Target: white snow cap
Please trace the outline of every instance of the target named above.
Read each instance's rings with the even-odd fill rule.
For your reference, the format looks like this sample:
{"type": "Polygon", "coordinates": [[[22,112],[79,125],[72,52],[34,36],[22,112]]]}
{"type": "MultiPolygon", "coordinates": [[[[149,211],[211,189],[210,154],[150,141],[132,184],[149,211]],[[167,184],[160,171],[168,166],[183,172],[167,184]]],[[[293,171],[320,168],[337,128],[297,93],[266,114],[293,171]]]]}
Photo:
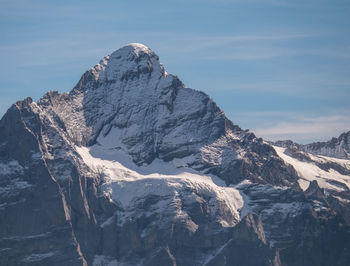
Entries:
{"type": "Polygon", "coordinates": [[[114,80],[122,77],[128,74],[135,72],[139,72],[143,73],[155,71],[157,76],[164,75],[165,71],[162,65],[159,61],[159,58],[151,49],[144,45],[139,43],[131,43],[115,51],[110,55],[105,57],[101,60],[99,64],[94,67],[96,77],[99,77],[100,81],[107,80],[114,80]]]}
{"type": "Polygon", "coordinates": [[[142,52],[147,54],[151,56],[156,54],[151,50],[151,49],[144,45],[139,43],[131,43],[119,49],[112,53],[110,57],[112,58],[115,57],[127,57],[131,54],[133,54],[137,56],[141,55],[142,52]]]}
{"type": "Polygon", "coordinates": [[[140,50],[146,53],[154,53],[151,49],[143,44],[139,43],[130,43],[125,46],[124,47],[124,48],[127,47],[134,49],[134,51],[140,51],[140,50]]]}

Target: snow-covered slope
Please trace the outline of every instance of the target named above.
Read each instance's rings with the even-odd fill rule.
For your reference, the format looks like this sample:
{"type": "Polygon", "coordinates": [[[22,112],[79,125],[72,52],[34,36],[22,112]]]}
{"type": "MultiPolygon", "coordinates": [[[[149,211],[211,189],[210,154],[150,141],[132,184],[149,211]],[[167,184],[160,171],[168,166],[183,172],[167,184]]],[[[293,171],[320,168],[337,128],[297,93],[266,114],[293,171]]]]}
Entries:
{"type": "MultiPolygon", "coordinates": [[[[119,218],[121,223],[130,217],[130,215],[143,215],[150,216],[156,213],[161,213],[172,212],[172,219],[182,219],[189,216],[186,212],[182,210],[182,201],[187,202],[195,201],[196,195],[205,195],[210,198],[209,207],[209,213],[223,226],[235,226],[241,219],[240,211],[243,209],[243,200],[238,190],[232,187],[226,187],[223,181],[214,176],[210,176],[202,175],[190,169],[182,168],[178,168],[170,163],[167,164],[159,160],[154,161],[151,165],[138,167],[137,165],[131,165],[132,169],[126,167],[119,161],[123,161],[132,164],[131,160],[128,161],[120,152],[108,153],[97,144],[89,148],[83,147],[77,147],[78,152],[91,170],[103,176],[101,186],[102,192],[111,199],[119,204],[122,211],[119,212],[119,218]],[[155,197],[159,199],[150,207],[151,211],[135,214],[138,205],[145,201],[149,197],[155,197]],[[101,158],[113,158],[113,160],[103,159],[101,158]],[[95,153],[99,157],[94,157],[95,153]],[[226,213],[222,213],[223,209],[226,213]]],[[[193,225],[195,231],[197,226],[193,225]]],[[[110,217],[107,221],[111,221],[110,217]]]]}
{"type": "Polygon", "coordinates": [[[311,181],[316,180],[319,186],[328,190],[343,191],[348,191],[350,188],[350,160],[340,159],[330,157],[322,156],[318,156],[302,152],[298,154],[300,156],[295,156],[296,152],[294,150],[294,153],[289,150],[285,148],[274,146],[275,149],[280,157],[287,163],[293,166],[297,171],[300,178],[298,181],[302,189],[305,190],[307,189],[311,181]]]}
{"type": "Polygon", "coordinates": [[[233,124],[206,94],[186,87],[177,77],[166,72],[157,55],[150,49],[140,44],[129,44],[106,57],[84,74],[72,91],[67,93],[49,92],[36,103],[29,98],[14,104],[0,121],[0,239],[0,265],[235,265],[322,265],[347,264],[350,260],[347,253],[350,218],[348,205],[348,161],[302,154],[308,161],[292,156],[282,148],[274,147],[263,140],[233,124]],[[304,193],[307,182],[318,180],[323,192],[314,181],[304,193]],[[321,252],[329,245],[333,246],[326,255],[321,252]]]}
{"type": "Polygon", "coordinates": [[[103,59],[100,63],[85,73],[75,88],[69,93],[60,94],[53,92],[46,94],[37,104],[33,103],[31,108],[52,121],[54,127],[61,131],[64,138],[76,145],[90,146],[96,143],[96,139],[101,136],[108,138],[115,149],[120,149],[131,156],[133,161],[138,165],[149,164],[157,158],[166,161],[190,157],[189,167],[199,170],[206,169],[207,173],[215,174],[229,183],[236,183],[246,178],[261,182],[269,182],[277,184],[290,184],[296,181],[294,169],[286,167],[276,154],[274,150],[261,139],[256,138],[252,132],[244,131],[232,123],[208,96],[201,92],[185,87],[177,77],[167,73],[164,69],[157,56],[148,48],[139,44],[130,44],[116,51],[103,59]],[[274,172],[275,167],[280,169],[274,172]]]}

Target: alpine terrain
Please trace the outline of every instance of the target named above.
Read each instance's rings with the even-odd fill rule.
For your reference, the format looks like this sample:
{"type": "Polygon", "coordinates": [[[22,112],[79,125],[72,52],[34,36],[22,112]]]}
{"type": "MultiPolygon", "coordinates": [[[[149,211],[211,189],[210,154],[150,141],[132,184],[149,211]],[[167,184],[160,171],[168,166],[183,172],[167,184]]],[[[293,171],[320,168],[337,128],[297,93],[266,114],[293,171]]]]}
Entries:
{"type": "Polygon", "coordinates": [[[35,103],[29,97],[12,105],[0,121],[0,265],[89,265],[94,266],[111,265],[179,265],[269,265],[273,266],[350,265],[350,131],[328,142],[301,145],[288,141],[270,143],[232,123],[209,96],[202,92],[188,88],[177,77],[166,72],[158,57],[152,50],[141,44],[130,44],[101,59],[99,64],[85,72],[75,87],[68,93],[49,92],[35,103]]]}

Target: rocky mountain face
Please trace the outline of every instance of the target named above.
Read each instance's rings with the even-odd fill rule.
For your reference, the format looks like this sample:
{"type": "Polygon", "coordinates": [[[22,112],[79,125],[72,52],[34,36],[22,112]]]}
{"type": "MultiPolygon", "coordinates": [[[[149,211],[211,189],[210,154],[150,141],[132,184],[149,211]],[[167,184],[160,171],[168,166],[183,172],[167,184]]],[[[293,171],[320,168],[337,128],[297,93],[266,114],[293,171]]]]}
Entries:
{"type": "MultiPolygon", "coordinates": [[[[0,265],[277,265],[349,265],[350,230],[349,160],[310,154],[299,147],[274,146],[233,124],[206,94],[186,87],[177,77],[167,73],[154,52],[141,44],[130,44],[103,58],[100,63],[85,73],[70,93],[48,92],[37,103],[28,98],[13,105],[0,121],[0,265]]],[[[310,148],[313,154],[329,148],[310,148]]],[[[349,144],[348,137],[336,147],[349,144]]],[[[321,147],[332,147],[326,143],[321,147]]]]}
{"type": "Polygon", "coordinates": [[[333,138],[326,142],[316,142],[309,144],[304,145],[295,143],[292,140],[278,141],[274,144],[277,146],[289,148],[293,148],[301,151],[315,155],[320,155],[337,158],[342,159],[350,159],[350,131],[342,133],[338,138],[333,138]]]}

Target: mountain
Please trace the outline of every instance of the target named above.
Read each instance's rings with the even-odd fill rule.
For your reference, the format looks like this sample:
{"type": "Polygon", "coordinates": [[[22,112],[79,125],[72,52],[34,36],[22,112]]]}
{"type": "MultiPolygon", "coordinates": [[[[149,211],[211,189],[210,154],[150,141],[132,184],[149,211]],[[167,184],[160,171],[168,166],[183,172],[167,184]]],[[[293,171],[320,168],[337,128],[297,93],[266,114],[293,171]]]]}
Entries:
{"type": "Polygon", "coordinates": [[[305,145],[298,144],[288,140],[271,143],[280,157],[288,164],[292,165],[296,170],[299,176],[298,183],[303,190],[306,190],[312,182],[316,182],[320,188],[324,189],[325,193],[330,195],[329,199],[336,199],[337,206],[335,207],[338,211],[343,213],[343,217],[348,221],[350,221],[350,217],[348,211],[350,207],[349,186],[350,188],[350,161],[348,156],[349,146],[349,138],[350,132],[343,133],[337,138],[333,138],[329,141],[325,142],[318,142],[305,145]]]}
{"type": "MultiPolygon", "coordinates": [[[[349,187],[346,181],[341,190],[333,190],[318,184],[319,176],[307,179],[300,172],[299,166],[286,159],[285,149],[273,145],[232,123],[214,102],[205,93],[188,88],[177,77],[166,72],[157,55],[149,48],[140,44],[130,44],[105,57],[83,75],[75,87],[68,93],[49,92],[36,102],[29,98],[14,104],[0,120],[0,265],[282,265],[348,265],[350,261],[349,187]]],[[[333,169],[345,179],[349,179],[349,161],[345,159],[341,173],[333,169]]]]}
{"type": "Polygon", "coordinates": [[[341,159],[350,159],[350,131],[342,133],[338,138],[333,138],[326,142],[316,142],[309,144],[304,145],[295,143],[291,140],[283,141],[277,141],[274,145],[291,148],[293,147],[299,150],[315,155],[320,155],[338,158],[341,159]]]}

